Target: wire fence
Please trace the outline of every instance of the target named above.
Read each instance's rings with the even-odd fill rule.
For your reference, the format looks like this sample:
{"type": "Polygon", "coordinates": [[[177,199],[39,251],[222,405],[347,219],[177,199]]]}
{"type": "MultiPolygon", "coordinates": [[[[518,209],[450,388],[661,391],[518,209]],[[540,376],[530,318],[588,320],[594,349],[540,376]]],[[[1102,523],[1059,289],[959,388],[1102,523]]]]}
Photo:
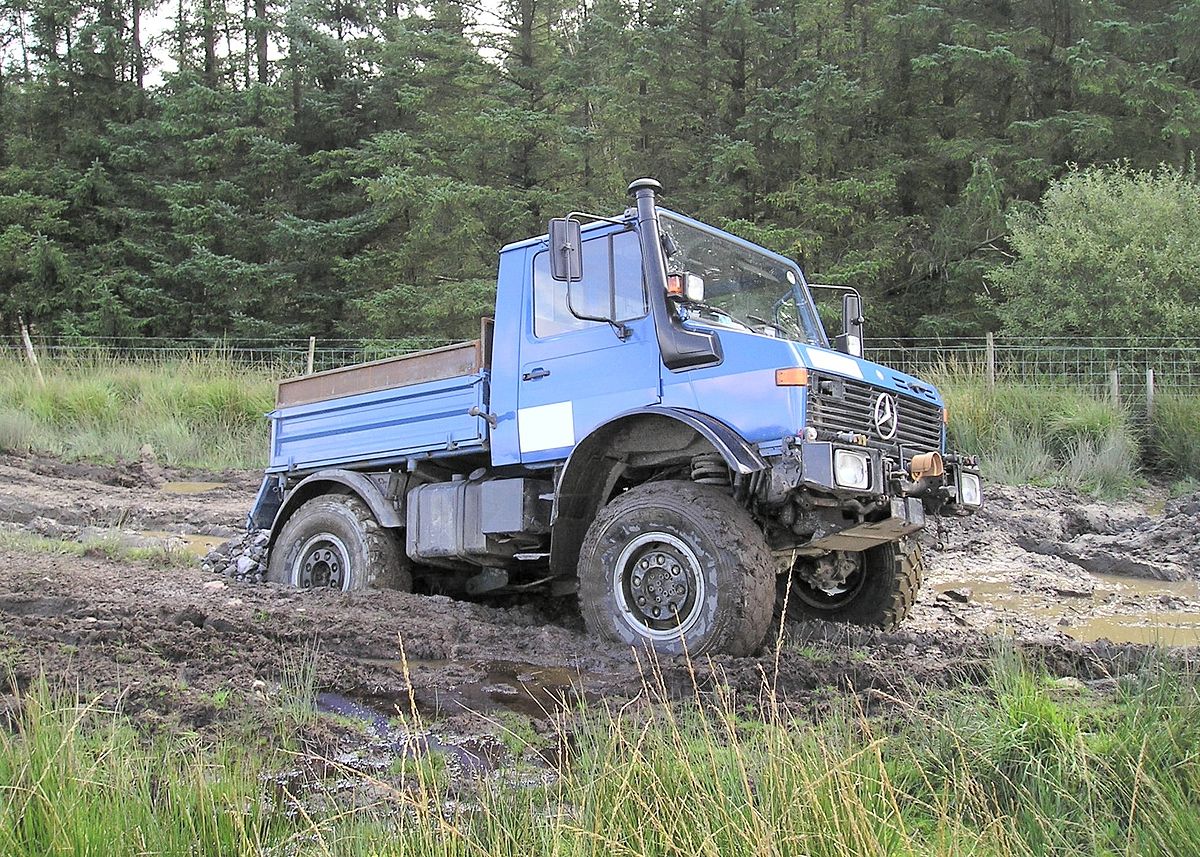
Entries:
{"type": "MultiPolygon", "coordinates": [[[[1200,339],[1059,339],[990,336],[952,339],[915,338],[867,340],[867,358],[909,373],[933,379],[974,378],[990,383],[1069,387],[1111,397],[1134,407],[1156,392],[1200,393],[1200,339]]],[[[428,337],[397,339],[174,338],[134,337],[51,338],[35,337],[32,344],[38,359],[50,362],[163,362],[216,359],[281,376],[303,374],[448,345],[462,340],[428,337]]],[[[0,339],[0,357],[11,360],[25,360],[24,347],[19,335],[0,339]]]]}
{"type": "MultiPolygon", "coordinates": [[[[91,363],[168,363],[186,361],[219,360],[252,370],[263,371],[282,377],[332,369],[353,364],[392,357],[461,342],[461,339],[414,337],[401,339],[277,338],[194,338],[126,337],[51,338],[35,337],[31,343],[38,359],[52,363],[86,364],[91,363]]],[[[26,360],[24,344],[18,335],[0,339],[0,358],[11,360],[26,360]]]]}
{"type": "Polygon", "coordinates": [[[948,341],[929,339],[877,340],[866,343],[870,359],[915,375],[937,378],[970,376],[988,383],[1043,387],[1068,387],[1111,398],[1135,411],[1146,410],[1156,393],[1200,394],[1200,340],[1096,338],[1057,339],[995,336],[948,341]]]}

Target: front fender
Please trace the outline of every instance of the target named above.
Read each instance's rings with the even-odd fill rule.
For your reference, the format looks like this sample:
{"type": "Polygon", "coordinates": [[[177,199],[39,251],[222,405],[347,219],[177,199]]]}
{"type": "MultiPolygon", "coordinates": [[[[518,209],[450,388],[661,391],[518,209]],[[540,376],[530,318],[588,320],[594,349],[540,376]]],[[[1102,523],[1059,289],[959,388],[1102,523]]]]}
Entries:
{"type": "Polygon", "coordinates": [[[646,423],[664,419],[686,426],[700,436],[720,454],[732,472],[739,477],[750,477],[769,469],[769,465],[753,446],[727,425],[704,413],[680,408],[649,406],[625,412],[596,428],[578,444],[562,467],[557,483],[552,510],[552,526],[551,566],[561,574],[572,573],[587,528],[598,509],[608,498],[606,455],[622,432],[631,431],[646,423]]]}

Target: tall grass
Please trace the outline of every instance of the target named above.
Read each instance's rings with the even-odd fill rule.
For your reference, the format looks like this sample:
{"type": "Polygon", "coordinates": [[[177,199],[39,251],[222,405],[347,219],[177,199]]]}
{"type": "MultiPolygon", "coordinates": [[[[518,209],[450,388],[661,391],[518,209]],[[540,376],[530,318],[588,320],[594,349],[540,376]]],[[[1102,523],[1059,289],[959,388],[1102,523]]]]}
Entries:
{"type": "Polygon", "coordinates": [[[1200,396],[1189,396],[1163,393],[1156,399],[1150,427],[1149,450],[1151,457],[1151,466],[1163,473],[1183,479],[1200,479],[1200,396]]]}
{"type": "Polygon", "coordinates": [[[980,455],[984,475],[993,481],[1010,484],[1059,485],[1108,496],[1124,494],[1137,484],[1143,456],[1138,435],[1127,412],[1108,401],[1079,390],[1000,383],[990,390],[981,378],[963,373],[944,373],[937,381],[949,408],[951,438],[957,448],[980,455]]]}
{"type": "Polygon", "coordinates": [[[168,362],[125,363],[95,359],[53,361],[44,366],[45,386],[39,386],[24,364],[0,361],[0,449],[97,460],[136,459],[144,446],[150,446],[160,461],[170,465],[208,469],[260,467],[266,455],[267,427],[263,415],[273,407],[273,383],[268,371],[245,369],[215,354],[168,362]]]}
{"type": "Polygon", "coordinates": [[[259,796],[257,773],[262,762],[243,758],[231,743],[209,751],[186,739],[145,741],[123,718],[92,705],[58,701],[41,683],[21,698],[22,708],[13,732],[0,728],[0,853],[12,857],[49,855],[252,854],[272,835],[270,819],[259,796]]]}
{"type": "Polygon", "coordinates": [[[57,706],[40,691],[26,700],[15,735],[0,735],[0,852],[20,857],[33,854],[254,853],[356,855],[770,855],[1183,855],[1200,853],[1200,704],[1193,672],[1153,660],[1113,697],[1061,685],[1010,651],[995,655],[991,683],[980,693],[948,692],[911,703],[879,695],[884,717],[869,717],[850,703],[836,704],[817,721],[793,717],[769,692],[747,699],[719,690],[688,705],[664,703],[660,685],[648,681],[644,704],[625,712],[604,708],[578,711],[567,746],[572,748],[558,780],[541,788],[516,786],[506,777],[483,777],[471,785],[451,782],[437,765],[403,765],[404,781],[373,780],[374,805],[355,804],[347,785],[354,774],[331,763],[337,800],[296,805],[289,797],[254,785],[271,768],[268,759],[250,760],[222,744],[209,751],[134,741],[126,728],[87,707],[57,706]]]}

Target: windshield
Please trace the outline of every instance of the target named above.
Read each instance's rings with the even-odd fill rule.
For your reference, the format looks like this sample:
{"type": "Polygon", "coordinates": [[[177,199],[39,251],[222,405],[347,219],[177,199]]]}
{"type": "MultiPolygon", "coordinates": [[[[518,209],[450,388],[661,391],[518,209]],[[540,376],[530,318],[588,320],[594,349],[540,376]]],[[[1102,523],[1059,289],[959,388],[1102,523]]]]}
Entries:
{"type": "Polygon", "coordinates": [[[828,345],[824,333],[802,284],[798,268],[719,233],[694,225],[668,213],[660,212],[660,227],[667,240],[668,272],[696,274],[704,279],[704,301],[684,304],[689,317],[712,324],[746,329],[820,346],[828,345]]]}

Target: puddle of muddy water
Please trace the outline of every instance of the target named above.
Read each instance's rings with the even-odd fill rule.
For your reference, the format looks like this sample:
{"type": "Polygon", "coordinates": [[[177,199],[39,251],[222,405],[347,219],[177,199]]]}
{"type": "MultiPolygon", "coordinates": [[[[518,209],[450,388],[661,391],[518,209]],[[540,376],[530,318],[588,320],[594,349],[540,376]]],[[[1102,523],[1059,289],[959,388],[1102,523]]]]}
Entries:
{"type": "Polygon", "coordinates": [[[164,493],[188,495],[192,495],[204,493],[225,487],[225,483],[217,482],[189,481],[170,481],[162,484],[160,490],[164,493]]]}
{"type": "MultiPolygon", "coordinates": [[[[480,713],[506,710],[531,718],[544,718],[580,698],[586,674],[563,667],[544,667],[504,661],[474,665],[484,674],[482,678],[468,680],[448,686],[440,685],[428,688],[414,687],[414,694],[419,709],[435,717],[466,711],[480,713]]],[[[409,660],[406,667],[410,676],[425,671],[439,671],[455,664],[450,661],[426,660],[409,660]]],[[[407,663],[399,660],[361,659],[367,663],[403,674],[407,663]]]]}
{"type": "Polygon", "coordinates": [[[1082,642],[1105,639],[1118,643],[1157,644],[1171,646],[1200,645],[1200,580],[1163,581],[1092,574],[1095,589],[1091,595],[1057,595],[1045,592],[1028,592],[1014,589],[1010,582],[1001,580],[955,581],[938,586],[941,591],[971,589],[970,602],[995,611],[994,625],[1003,624],[1007,616],[1033,617],[1082,642]]]}
{"type": "Polygon", "coordinates": [[[175,533],[159,530],[138,531],[137,535],[163,540],[167,542],[182,542],[185,550],[199,558],[203,558],[214,548],[228,540],[224,537],[208,535],[181,533],[175,533]]]}

